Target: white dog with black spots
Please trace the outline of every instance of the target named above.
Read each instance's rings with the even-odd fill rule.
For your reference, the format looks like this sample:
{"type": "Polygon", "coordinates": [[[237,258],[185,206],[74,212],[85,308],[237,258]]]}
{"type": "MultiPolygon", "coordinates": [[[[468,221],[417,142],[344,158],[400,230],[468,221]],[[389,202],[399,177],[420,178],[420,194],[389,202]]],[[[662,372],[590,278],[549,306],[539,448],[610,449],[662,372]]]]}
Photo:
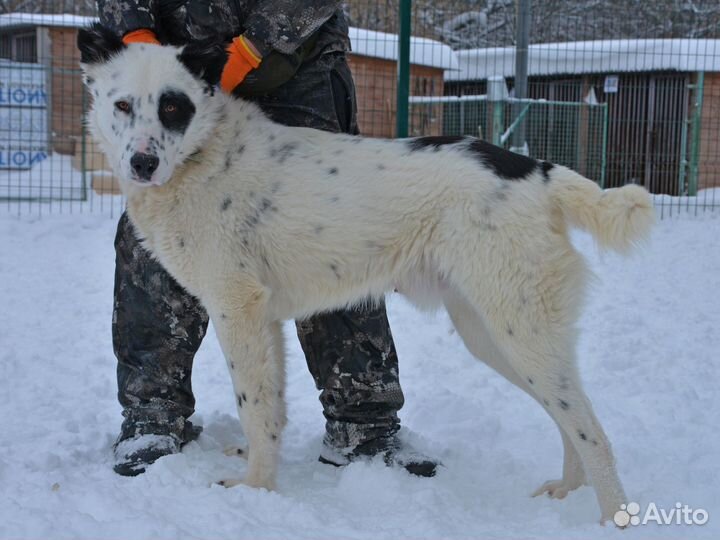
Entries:
{"type": "Polygon", "coordinates": [[[617,473],[611,446],[581,385],[576,365],[576,325],[590,272],[568,238],[569,225],[589,230],[600,246],[626,252],[649,233],[655,216],[648,193],[638,185],[603,191],[595,183],[566,168],[511,153],[470,137],[431,137],[403,140],[377,140],[279,125],[269,120],[254,104],[214,91],[226,54],[221,46],[200,44],[179,48],[136,44],[125,47],[113,34],[96,27],[81,31],[79,40],[86,82],[94,100],[86,121],[121,181],[131,219],[146,246],[180,284],[200,299],[210,314],[230,370],[240,418],[249,443],[248,470],[244,480],[224,480],[226,487],[240,483],[271,489],[275,486],[280,438],[286,420],[282,321],[355,304],[396,289],[424,307],[444,306],[470,351],[535,399],[557,423],[564,443],[563,478],[545,483],[536,492],[559,498],[587,482],[595,489],[605,522],[627,501],[617,473]]]}

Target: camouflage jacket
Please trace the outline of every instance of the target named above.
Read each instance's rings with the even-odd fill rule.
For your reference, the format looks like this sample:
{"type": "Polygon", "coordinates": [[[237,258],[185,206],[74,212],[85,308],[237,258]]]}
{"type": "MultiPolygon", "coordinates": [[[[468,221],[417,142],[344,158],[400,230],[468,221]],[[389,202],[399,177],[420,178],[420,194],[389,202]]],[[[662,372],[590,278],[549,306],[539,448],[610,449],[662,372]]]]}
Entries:
{"type": "Polygon", "coordinates": [[[292,56],[312,38],[312,50],[303,52],[312,56],[325,52],[350,50],[347,23],[341,8],[342,0],[97,0],[101,23],[122,35],[141,28],[152,29],[168,42],[176,44],[212,37],[216,37],[228,41],[233,37],[245,33],[264,56],[276,52],[292,56]]]}

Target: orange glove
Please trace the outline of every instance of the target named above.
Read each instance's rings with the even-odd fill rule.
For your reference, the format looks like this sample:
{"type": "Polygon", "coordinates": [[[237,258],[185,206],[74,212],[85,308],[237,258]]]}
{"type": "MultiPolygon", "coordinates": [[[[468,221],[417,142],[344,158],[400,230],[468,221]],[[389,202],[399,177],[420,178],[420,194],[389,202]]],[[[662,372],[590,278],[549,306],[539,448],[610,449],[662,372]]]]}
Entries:
{"type": "Polygon", "coordinates": [[[249,43],[242,35],[234,39],[227,48],[228,54],[228,58],[221,77],[220,86],[225,92],[230,93],[242,82],[250,71],[258,67],[262,59],[254,52],[249,43]]]}
{"type": "Polygon", "coordinates": [[[126,46],[132,43],[142,43],[155,44],[160,45],[160,43],[156,36],[154,32],[148,29],[140,29],[128,33],[121,39],[126,46]]]}

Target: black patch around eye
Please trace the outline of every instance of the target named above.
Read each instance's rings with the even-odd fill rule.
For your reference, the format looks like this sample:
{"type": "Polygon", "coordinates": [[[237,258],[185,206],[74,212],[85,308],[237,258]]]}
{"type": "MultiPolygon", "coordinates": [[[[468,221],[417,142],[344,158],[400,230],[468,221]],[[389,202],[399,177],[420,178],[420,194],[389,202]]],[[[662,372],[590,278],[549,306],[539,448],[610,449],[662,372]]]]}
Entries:
{"type": "Polygon", "coordinates": [[[158,116],[163,126],[167,129],[174,132],[184,133],[192,119],[196,111],[195,106],[187,95],[181,92],[173,91],[167,91],[160,96],[158,107],[158,116]]]}

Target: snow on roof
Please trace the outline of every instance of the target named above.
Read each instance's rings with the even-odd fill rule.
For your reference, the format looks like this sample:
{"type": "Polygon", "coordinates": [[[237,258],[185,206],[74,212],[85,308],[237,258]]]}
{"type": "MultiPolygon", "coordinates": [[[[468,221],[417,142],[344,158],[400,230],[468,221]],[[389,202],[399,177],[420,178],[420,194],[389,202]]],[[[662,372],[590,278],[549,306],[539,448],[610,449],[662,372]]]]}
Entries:
{"type": "MultiPolygon", "coordinates": [[[[352,27],[348,30],[352,46],[353,54],[357,55],[394,60],[398,60],[398,35],[352,27]]],[[[425,38],[411,36],[410,45],[410,64],[439,68],[451,71],[458,70],[459,66],[456,54],[449,46],[440,42],[425,38]]]]}
{"type": "MultiPolygon", "coordinates": [[[[564,74],[655,71],[659,70],[696,71],[720,71],[720,39],[623,39],[619,40],[588,41],[529,45],[528,75],[533,76],[564,74]]],[[[445,80],[481,80],[493,75],[512,77],[515,72],[515,47],[455,51],[461,70],[446,72],[445,80]]]]}
{"type": "Polygon", "coordinates": [[[88,26],[97,20],[97,18],[67,14],[42,14],[20,13],[12,13],[0,15],[0,29],[4,27],[25,26],[44,26],[67,27],[75,27],[73,28],[88,26]]]}
{"type": "MultiPolygon", "coordinates": [[[[398,38],[397,34],[392,34],[351,27],[349,33],[354,54],[359,55],[394,60],[398,59],[398,38]]],[[[459,69],[455,52],[447,45],[427,38],[411,37],[410,60],[412,64],[433,67],[448,70],[455,70],[459,69]]],[[[96,18],[64,14],[42,14],[13,13],[0,15],[0,30],[4,27],[31,26],[80,27],[88,26],[97,20],[96,18]]]]}

